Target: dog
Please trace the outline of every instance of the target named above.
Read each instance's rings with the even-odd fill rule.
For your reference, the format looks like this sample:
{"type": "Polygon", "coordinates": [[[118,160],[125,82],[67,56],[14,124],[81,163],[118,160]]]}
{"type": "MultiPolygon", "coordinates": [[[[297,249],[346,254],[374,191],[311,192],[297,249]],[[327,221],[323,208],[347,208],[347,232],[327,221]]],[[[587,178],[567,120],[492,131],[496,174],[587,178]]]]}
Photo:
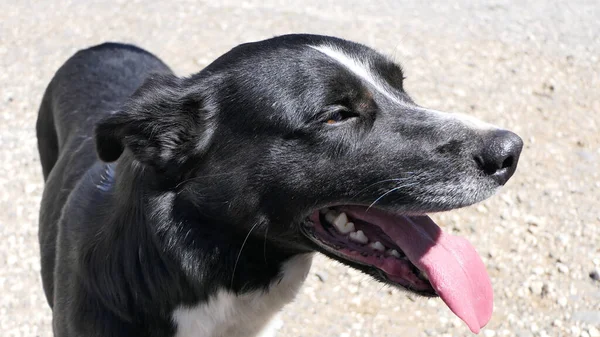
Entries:
{"type": "Polygon", "coordinates": [[[42,98],[36,129],[45,185],[40,213],[41,275],[46,296],[53,313],[53,329],[55,337],[130,336],[166,337],[270,336],[269,320],[298,293],[317,251],[386,283],[425,296],[439,296],[475,333],[489,321],[492,310],[492,289],[485,268],[474,248],[465,240],[445,233],[425,214],[465,207],[490,197],[514,174],[523,144],[518,135],[462,114],[442,112],[418,106],[405,91],[402,67],[367,46],[333,37],[295,34],[237,46],[193,76],[177,78],[166,64],[150,53],[132,45],[106,43],[77,52],[56,73],[42,98]]]}

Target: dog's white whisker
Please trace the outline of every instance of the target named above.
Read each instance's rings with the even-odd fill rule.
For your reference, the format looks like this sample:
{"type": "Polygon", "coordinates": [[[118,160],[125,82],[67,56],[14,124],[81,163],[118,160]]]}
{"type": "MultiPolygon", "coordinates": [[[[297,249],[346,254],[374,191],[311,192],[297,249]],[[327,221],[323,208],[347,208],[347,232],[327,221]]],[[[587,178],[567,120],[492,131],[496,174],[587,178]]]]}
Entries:
{"type": "Polygon", "coordinates": [[[412,183],[414,184],[406,184],[394,187],[381,195],[374,201],[368,206],[367,211],[372,207],[379,201],[384,197],[389,194],[393,192],[403,188],[413,186],[418,184],[416,183],[412,183]]]}
{"type": "Polygon", "coordinates": [[[231,283],[230,286],[233,287],[234,277],[235,279],[235,273],[237,266],[238,263],[244,247],[251,233],[260,223],[261,222],[256,222],[251,228],[246,236],[238,253],[234,266],[232,273],[231,283]]]}
{"type": "MultiPolygon", "coordinates": [[[[395,181],[396,182],[404,181],[410,179],[412,179],[412,177],[408,177],[404,178],[396,178],[381,180],[371,184],[355,193],[351,198],[351,199],[355,199],[359,194],[370,188],[374,186],[382,183],[395,181]]],[[[412,174],[412,172],[405,172],[408,174],[412,174]]]]}
{"type": "Polygon", "coordinates": [[[223,173],[211,174],[209,175],[195,176],[184,180],[178,183],[175,188],[178,188],[182,185],[188,182],[189,182],[202,179],[212,178],[221,176],[232,175],[236,174],[236,172],[225,172],[223,173]]]}

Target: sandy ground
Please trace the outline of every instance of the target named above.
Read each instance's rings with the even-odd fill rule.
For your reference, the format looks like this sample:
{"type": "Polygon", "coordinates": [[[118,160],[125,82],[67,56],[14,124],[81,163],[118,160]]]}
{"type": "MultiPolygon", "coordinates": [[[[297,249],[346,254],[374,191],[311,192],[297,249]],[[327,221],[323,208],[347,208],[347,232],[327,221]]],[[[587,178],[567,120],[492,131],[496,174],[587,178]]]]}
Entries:
{"type": "MultiPolygon", "coordinates": [[[[407,74],[406,87],[420,104],[437,109],[466,112],[519,133],[526,142],[517,174],[499,194],[478,206],[435,216],[447,231],[464,235],[477,247],[489,270],[495,291],[495,311],[490,324],[481,332],[485,336],[569,336],[596,337],[600,335],[600,282],[593,277],[600,269],[600,132],[600,1],[482,1],[475,5],[467,1],[437,1],[430,5],[415,1],[302,1],[143,1],[124,1],[109,3],[98,1],[0,1],[0,235],[0,336],[51,336],[50,313],[40,285],[37,238],[38,207],[43,187],[33,126],[43,90],[58,67],[76,50],[108,40],[135,43],[159,55],[181,75],[194,73],[236,44],[291,32],[307,32],[334,35],[368,44],[402,62],[407,74]]],[[[437,299],[420,299],[386,287],[325,258],[319,256],[297,300],[283,310],[280,336],[470,336],[466,327],[437,299]]]]}

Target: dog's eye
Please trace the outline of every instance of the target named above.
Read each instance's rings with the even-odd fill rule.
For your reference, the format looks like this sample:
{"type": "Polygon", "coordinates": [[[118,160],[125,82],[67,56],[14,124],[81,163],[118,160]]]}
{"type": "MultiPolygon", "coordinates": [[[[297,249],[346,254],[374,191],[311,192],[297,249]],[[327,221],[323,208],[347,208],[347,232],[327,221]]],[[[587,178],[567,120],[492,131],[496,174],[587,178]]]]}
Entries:
{"type": "Polygon", "coordinates": [[[327,116],[326,123],[329,124],[336,124],[357,116],[357,114],[344,107],[336,107],[335,109],[331,109],[331,110],[327,112],[327,116]]]}

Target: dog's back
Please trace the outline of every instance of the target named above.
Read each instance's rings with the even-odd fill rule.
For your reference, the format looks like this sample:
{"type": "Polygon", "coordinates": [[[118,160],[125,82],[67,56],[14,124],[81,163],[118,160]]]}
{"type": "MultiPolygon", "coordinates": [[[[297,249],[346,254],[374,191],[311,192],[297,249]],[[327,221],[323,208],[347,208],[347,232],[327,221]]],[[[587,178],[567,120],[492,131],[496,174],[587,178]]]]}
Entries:
{"type": "Polygon", "coordinates": [[[42,168],[46,185],[40,213],[40,227],[39,236],[41,247],[43,284],[48,301],[53,307],[53,278],[56,247],[57,225],[65,204],[74,187],[97,161],[97,157],[92,137],[94,125],[103,117],[120,108],[123,103],[142,83],[150,73],[161,72],[170,72],[169,68],[152,54],[133,46],[114,43],[105,43],[76,53],[59,69],[47,88],[40,107],[36,128],[42,168]],[[78,160],[71,160],[76,156],[78,160]]]}

